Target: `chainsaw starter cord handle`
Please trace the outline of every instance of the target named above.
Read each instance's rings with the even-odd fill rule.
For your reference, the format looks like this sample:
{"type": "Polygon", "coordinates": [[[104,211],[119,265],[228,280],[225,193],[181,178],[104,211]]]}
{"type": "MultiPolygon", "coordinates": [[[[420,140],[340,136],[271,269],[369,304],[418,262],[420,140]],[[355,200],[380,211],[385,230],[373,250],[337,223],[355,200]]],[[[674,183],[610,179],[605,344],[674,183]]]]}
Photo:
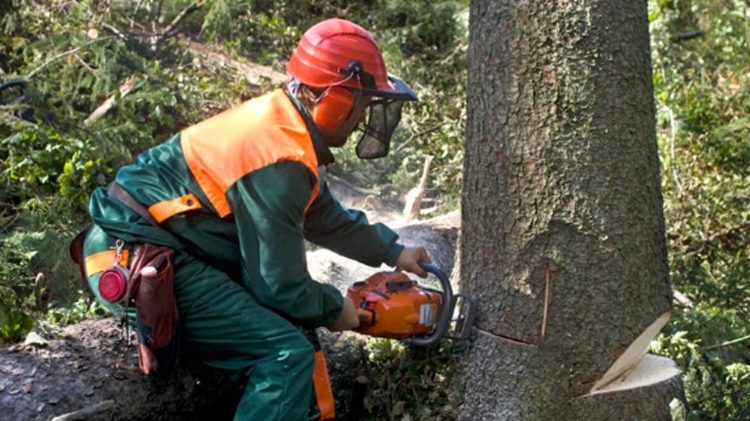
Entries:
{"type": "Polygon", "coordinates": [[[419,338],[410,338],[403,341],[409,344],[419,346],[429,346],[439,341],[445,334],[451,321],[454,305],[454,298],[451,285],[448,276],[438,267],[430,263],[419,263],[421,267],[429,273],[431,273],[437,277],[441,284],[442,290],[442,301],[441,310],[435,328],[431,334],[427,336],[419,338]]]}

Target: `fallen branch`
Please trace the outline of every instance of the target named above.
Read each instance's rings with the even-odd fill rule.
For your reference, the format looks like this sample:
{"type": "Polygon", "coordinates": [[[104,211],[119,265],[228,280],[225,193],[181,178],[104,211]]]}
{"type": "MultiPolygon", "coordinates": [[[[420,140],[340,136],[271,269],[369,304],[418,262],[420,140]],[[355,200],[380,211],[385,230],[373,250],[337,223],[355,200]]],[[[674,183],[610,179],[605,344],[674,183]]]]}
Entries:
{"type": "Polygon", "coordinates": [[[723,342],[719,344],[713,345],[705,348],[705,350],[710,350],[719,348],[732,345],[743,342],[747,340],[750,340],[750,335],[748,335],[743,337],[737,338],[733,340],[723,342]]]}
{"type": "MultiPolygon", "coordinates": [[[[128,37],[143,38],[151,38],[151,49],[155,49],[162,40],[177,33],[176,27],[189,15],[205,6],[206,2],[203,0],[198,2],[191,4],[185,8],[163,29],[159,30],[156,25],[156,22],[152,22],[152,28],[150,32],[145,31],[144,27],[136,22],[131,17],[129,20],[131,29],[136,25],[140,26],[141,32],[126,31],[122,31],[110,24],[105,22],[101,24],[103,28],[107,29],[120,38],[125,39],[128,37]]],[[[161,1],[158,7],[161,10],[161,1]]],[[[159,17],[161,12],[156,12],[159,17]]]]}
{"type": "MultiPolygon", "coordinates": [[[[94,122],[108,112],[113,106],[118,95],[112,95],[84,120],[83,124],[87,126],[94,122]]],[[[119,97],[122,98],[132,91],[138,78],[134,75],[131,75],[119,88],[119,97]]]]}
{"type": "Polygon", "coordinates": [[[194,42],[188,39],[181,40],[186,43],[189,52],[200,57],[203,61],[214,65],[226,63],[243,74],[247,81],[254,85],[261,85],[264,79],[269,80],[273,86],[280,86],[288,77],[284,74],[276,71],[269,67],[249,62],[241,61],[201,43],[194,42]]]}
{"type": "Polygon", "coordinates": [[[109,36],[103,36],[88,42],[81,46],[64,52],[57,55],[49,59],[39,66],[30,72],[26,77],[28,80],[34,76],[53,62],[59,59],[78,52],[81,48],[86,47],[90,45],[105,39],[112,38],[109,36]]]}
{"type": "Polygon", "coordinates": [[[0,231],[3,231],[7,228],[11,227],[19,217],[20,215],[19,209],[13,205],[0,203],[0,231]]]}
{"type": "MultiPolygon", "coordinates": [[[[165,29],[156,34],[152,41],[152,48],[156,48],[157,45],[165,38],[172,35],[176,32],[175,29],[179,23],[192,13],[202,8],[206,4],[205,0],[201,0],[186,7],[169,23],[165,29]]],[[[161,9],[161,2],[159,7],[161,9]]]]}
{"type": "Polygon", "coordinates": [[[109,30],[115,34],[117,36],[122,39],[126,39],[126,37],[123,33],[113,26],[105,22],[100,23],[104,28],[109,30]]]}
{"type": "Polygon", "coordinates": [[[132,12],[130,17],[129,17],[131,24],[131,28],[132,30],[133,22],[135,21],[132,20],[137,14],[141,7],[144,0],[138,0],[138,2],[132,12]]]}
{"type": "Polygon", "coordinates": [[[89,65],[76,53],[74,56],[79,63],[87,70],[93,75],[96,77],[96,71],[89,65]]]}
{"type": "Polygon", "coordinates": [[[82,409],[58,416],[54,417],[51,421],[65,421],[84,420],[89,418],[94,415],[113,409],[115,405],[113,400],[107,400],[99,403],[82,409]]]}
{"type": "Polygon", "coordinates": [[[441,128],[441,125],[437,125],[414,134],[409,137],[406,141],[402,142],[399,146],[394,149],[394,153],[398,153],[414,140],[419,137],[423,136],[423,135],[431,133],[441,128]]]}
{"type": "Polygon", "coordinates": [[[678,123],[672,110],[672,109],[662,102],[660,100],[658,104],[664,108],[669,116],[670,126],[670,140],[669,144],[670,148],[670,160],[669,164],[678,195],[680,198],[683,194],[682,185],[680,181],[675,160],[676,159],[675,146],[678,127],[678,123]]]}
{"type": "Polygon", "coordinates": [[[429,172],[433,158],[431,155],[428,155],[424,161],[421,177],[416,187],[410,190],[405,197],[405,203],[402,214],[404,222],[409,222],[416,219],[420,216],[420,210],[426,189],[429,172]]]}
{"type": "Polygon", "coordinates": [[[189,15],[205,6],[205,1],[199,1],[188,6],[179,13],[162,32],[164,34],[170,34],[179,23],[189,15]]]}

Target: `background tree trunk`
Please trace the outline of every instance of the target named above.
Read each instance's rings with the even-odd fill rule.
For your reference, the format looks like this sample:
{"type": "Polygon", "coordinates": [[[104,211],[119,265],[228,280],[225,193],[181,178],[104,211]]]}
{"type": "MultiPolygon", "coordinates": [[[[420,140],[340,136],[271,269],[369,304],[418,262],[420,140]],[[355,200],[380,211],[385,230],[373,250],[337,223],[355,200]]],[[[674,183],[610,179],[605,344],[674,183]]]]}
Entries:
{"type": "Polygon", "coordinates": [[[464,173],[460,275],[463,290],[479,298],[478,335],[455,380],[463,395],[462,419],[574,419],[669,418],[669,402],[679,392],[679,375],[669,359],[641,358],[650,339],[668,319],[671,306],[655,127],[646,1],[591,0],[525,1],[500,0],[471,2],[467,138],[464,173]],[[643,370],[656,376],[639,382],[636,373],[643,370]],[[599,380],[617,362],[607,379],[618,378],[610,384],[599,380]],[[642,370],[630,370],[640,361],[642,370]]]}

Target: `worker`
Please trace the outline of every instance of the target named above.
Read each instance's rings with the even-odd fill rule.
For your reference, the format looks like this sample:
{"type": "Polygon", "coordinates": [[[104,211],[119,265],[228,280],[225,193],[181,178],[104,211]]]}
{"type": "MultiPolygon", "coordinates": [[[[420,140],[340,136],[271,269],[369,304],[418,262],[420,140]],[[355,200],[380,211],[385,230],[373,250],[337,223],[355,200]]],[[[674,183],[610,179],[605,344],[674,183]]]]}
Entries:
{"type": "Polygon", "coordinates": [[[371,266],[384,264],[426,277],[419,263],[431,260],[423,247],[406,247],[399,243],[397,234],[383,224],[369,224],[363,212],[345,209],[332,194],[318,169],[335,161],[329,148],[343,146],[359,125],[363,129],[355,150],[361,159],[377,158],[387,154],[392,134],[400,120],[403,103],[418,100],[413,91],[400,79],[387,73],[381,53],[372,35],[357,24],[341,19],[328,19],[313,26],[303,34],[287,65],[290,80],[280,89],[248,101],[187,128],[165,142],[140,154],[134,162],[119,169],[111,187],[94,190],[90,202],[91,227],[86,233],[83,249],[85,273],[92,291],[112,312],[123,312],[120,306],[104,299],[100,285],[101,274],[112,267],[126,269],[136,258],[136,246],[146,243],[170,248],[173,271],[174,293],[186,346],[206,365],[243,374],[248,381],[234,418],[240,420],[305,420],[312,394],[313,347],[300,330],[322,327],[338,332],[359,326],[355,307],[334,286],[313,280],[306,269],[305,240],[371,266]]]}

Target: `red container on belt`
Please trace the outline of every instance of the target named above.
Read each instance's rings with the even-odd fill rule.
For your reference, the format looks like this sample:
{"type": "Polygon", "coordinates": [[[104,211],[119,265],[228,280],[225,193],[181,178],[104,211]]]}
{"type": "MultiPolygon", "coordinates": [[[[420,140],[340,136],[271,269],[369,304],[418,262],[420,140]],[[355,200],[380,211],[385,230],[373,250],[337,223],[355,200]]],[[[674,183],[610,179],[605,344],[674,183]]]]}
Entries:
{"type": "Polygon", "coordinates": [[[103,299],[110,303],[117,304],[124,298],[127,288],[127,275],[124,270],[114,267],[104,271],[99,279],[98,288],[99,292],[103,299]]]}

